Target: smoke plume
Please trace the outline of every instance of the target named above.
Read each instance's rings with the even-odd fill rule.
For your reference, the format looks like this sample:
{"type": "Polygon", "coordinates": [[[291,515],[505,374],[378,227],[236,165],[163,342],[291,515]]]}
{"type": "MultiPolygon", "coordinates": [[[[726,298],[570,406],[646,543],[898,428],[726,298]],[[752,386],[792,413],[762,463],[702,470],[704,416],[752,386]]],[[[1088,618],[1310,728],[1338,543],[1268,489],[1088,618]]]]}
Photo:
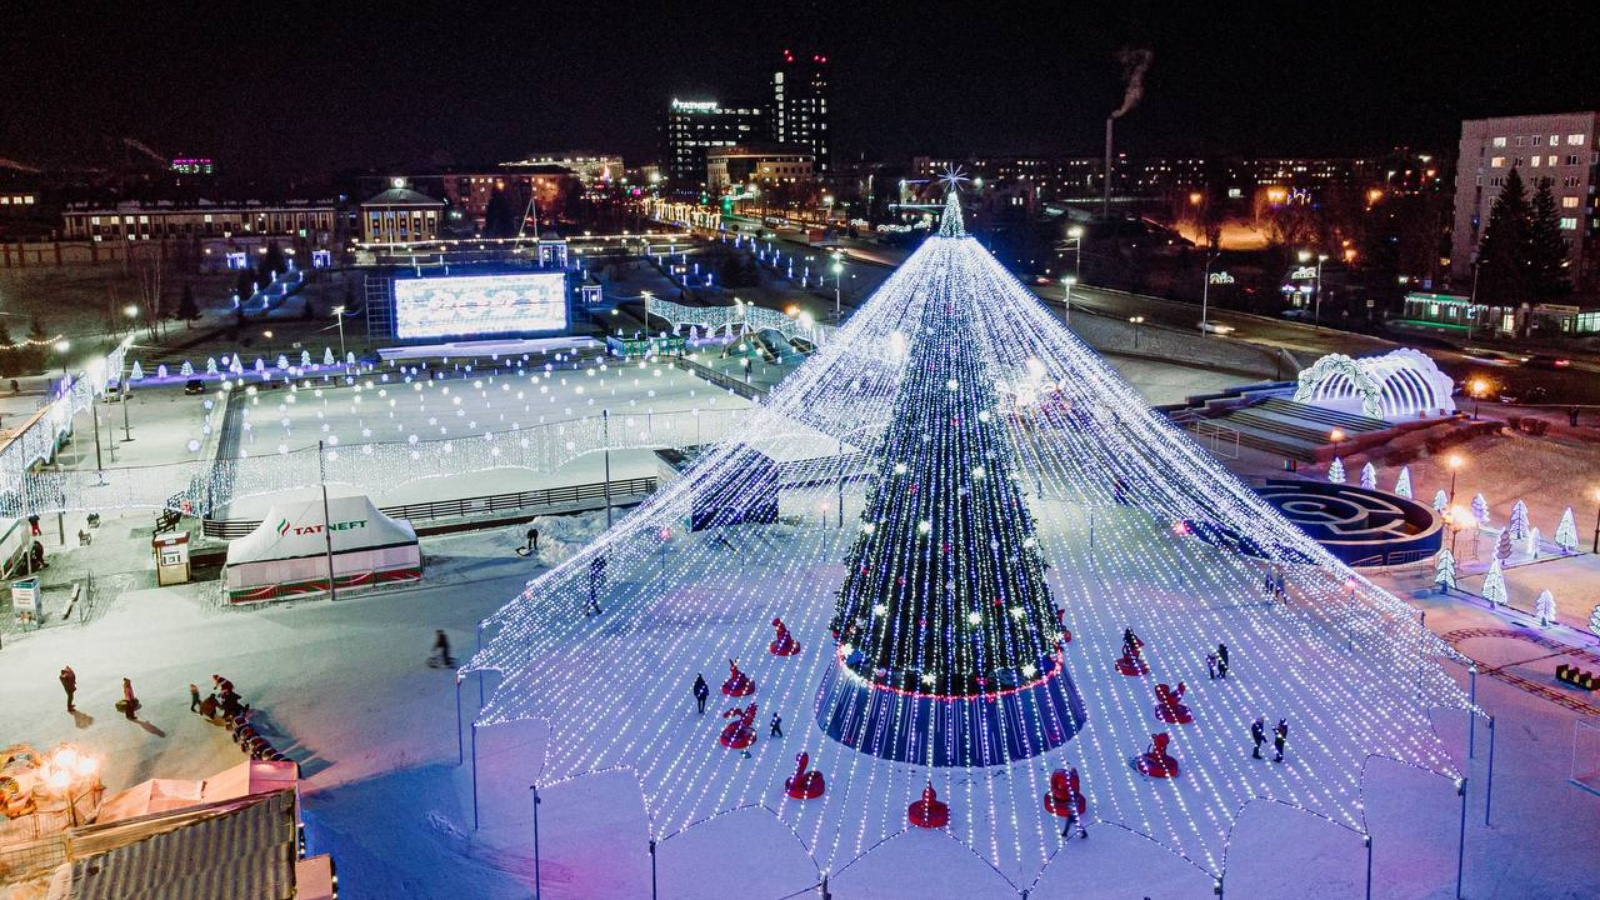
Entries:
{"type": "Polygon", "coordinates": [[[1121,106],[1111,114],[1111,118],[1120,118],[1132,110],[1140,101],[1144,91],[1143,82],[1145,74],[1153,59],[1153,51],[1147,48],[1124,48],[1118,52],[1117,58],[1124,68],[1125,93],[1121,106]]]}
{"type": "Polygon", "coordinates": [[[167,165],[168,161],[164,156],[158,153],[145,144],[131,137],[124,137],[122,140],[123,145],[144,155],[163,166],[167,165]]]}

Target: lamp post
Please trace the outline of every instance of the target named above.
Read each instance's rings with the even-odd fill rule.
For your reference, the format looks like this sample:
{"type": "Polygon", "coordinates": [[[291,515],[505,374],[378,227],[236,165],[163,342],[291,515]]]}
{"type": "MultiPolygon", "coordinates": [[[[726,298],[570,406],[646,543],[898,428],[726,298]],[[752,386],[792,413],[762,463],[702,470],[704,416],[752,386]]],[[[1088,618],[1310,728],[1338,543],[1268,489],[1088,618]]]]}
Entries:
{"type": "MultiPolygon", "coordinates": [[[[1328,258],[1327,254],[1315,253],[1316,263],[1316,270],[1314,285],[1314,329],[1320,329],[1320,311],[1322,268],[1324,263],[1328,258]]],[[[1313,256],[1312,251],[1303,250],[1298,253],[1298,260],[1303,264],[1309,264],[1313,256]]]]}
{"type": "Polygon", "coordinates": [[[842,275],[843,269],[842,254],[836,251],[833,255],[832,270],[836,277],[835,298],[835,311],[834,320],[836,325],[842,321],[841,300],[842,275]]]}
{"type": "Polygon", "coordinates": [[[343,319],[346,308],[344,305],[338,305],[333,308],[332,312],[336,319],[338,327],[340,343],[340,354],[339,361],[341,365],[345,363],[346,358],[346,348],[343,327],[343,319]]]}
{"type": "Polygon", "coordinates": [[[1459,532],[1466,525],[1467,517],[1471,514],[1466,510],[1459,507],[1452,507],[1448,510],[1446,521],[1452,530],[1451,556],[1455,558],[1457,546],[1456,542],[1459,532]]]}
{"type": "MultiPolygon", "coordinates": [[[[126,374],[129,370],[127,358],[128,354],[125,350],[123,357],[123,367],[119,373],[120,393],[120,399],[124,412],[125,443],[132,440],[128,406],[131,398],[131,383],[126,374]]],[[[139,308],[135,305],[131,304],[124,308],[125,315],[130,319],[128,350],[132,349],[132,338],[136,330],[136,321],[139,308]]]]}
{"type": "Polygon", "coordinates": [[[1472,420],[1479,420],[1479,406],[1481,399],[1487,388],[1487,384],[1482,378],[1475,378],[1468,382],[1468,391],[1474,400],[1474,406],[1472,420]]]}
{"type": "Polygon", "coordinates": [[[63,377],[67,376],[67,362],[66,355],[69,351],[71,346],[69,341],[65,340],[59,340],[53,347],[61,357],[61,364],[63,377]]]}
{"type": "MultiPolygon", "coordinates": [[[[1203,272],[1204,279],[1203,283],[1202,306],[1202,327],[1208,320],[1208,299],[1211,267],[1220,254],[1214,252],[1209,254],[1203,272]]],[[[1202,335],[1208,335],[1203,326],[1202,335]]]]}
{"type": "Polygon", "coordinates": [[[1069,242],[1073,244],[1075,251],[1074,279],[1081,277],[1081,244],[1085,229],[1080,225],[1075,225],[1068,228],[1067,235],[1069,242]]]}
{"type": "Polygon", "coordinates": [[[1076,284],[1078,279],[1076,275],[1062,277],[1061,281],[1065,288],[1064,311],[1064,321],[1070,325],[1071,300],[1072,287],[1076,284]]]}
{"type": "Polygon", "coordinates": [[[1133,347],[1136,351],[1139,346],[1139,338],[1140,326],[1145,322],[1145,317],[1141,315],[1129,317],[1128,321],[1133,325],[1133,347]]]}
{"type": "MultiPolygon", "coordinates": [[[[1600,509],[1597,509],[1597,515],[1594,542],[1592,548],[1592,552],[1596,554],[1600,554],[1600,509]]],[[[1597,502],[1600,502],[1600,490],[1597,490],[1595,495],[1597,502]]]]}
{"type": "Polygon", "coordinates": [[[1339,446],[1345,437],[1345,433],[1340,428],[1333,428],[1330,433],[1330,439],[1332,444],[1334,456],[1338,457],[1339,446]]]}

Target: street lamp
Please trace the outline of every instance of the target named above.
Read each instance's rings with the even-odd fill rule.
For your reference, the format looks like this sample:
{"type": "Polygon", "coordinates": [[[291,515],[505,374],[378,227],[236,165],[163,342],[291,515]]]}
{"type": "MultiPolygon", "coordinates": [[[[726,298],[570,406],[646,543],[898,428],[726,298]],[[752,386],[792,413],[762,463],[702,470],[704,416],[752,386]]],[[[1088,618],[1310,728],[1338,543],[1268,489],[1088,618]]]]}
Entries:
{"type": "MultiPolygon", "coordinates": [[[[1322,271],[1323,264],[1329,257],[1325,254],[1317,253],[1315,257],[1317,262],[1315,278],[1314,299],[1314,329],[1320,329],[1320,310],[1322,271]]],[[[1309,264],[1313,255],[1310,250],[1301,250],[1298,255],[1299,261],[1303,264],[1309,264]]]]}
{"type": "Polygon", "coordinates": [[[62,373],[64,377],[67,375],[67,360],[66,355],[69,351],[71,347],[70,342],[66,340],[59,340],[53,347],[61,357],[62,373]]]}
{"type": "Polygon", "coordinates": [[[1202,320],[1202,334],[1210,334],[1204,330],[1204,325],[1208,320],[1208,299],[1211,267],[1220,255],[1214,252],[1209,255],[1203,271],[1202,320]]]}
{"type": "Polygon", "coordinates": [[[1145,317],[1141,315],[1129,317],[1128,321],[1133,325],[1133,348],[1137,351],[1139,344],[1139,334],[1140,330],[1139,326],[1144,323],[1145,317]]]}
{"type": "Polygon", "coordinates": [[[1451,555],[1455,558],[1457,550],[1457,539],[1459,532],[1467,523],[1471,515],[1469,511],[1461,507],[1452,506],[1446,514],[1446,522],[1452,529],[1451,555]]]}
{"type": "Polygon", "coordinates": [[[343,327],[343,319],[346,308],[344,305],[338,305],[333,308],[332,313],[335,317],[337,322],[341,347],[339,361],[342,366],[347,358],[343,327]]]}
{"type": "Polygon", "coordinates": [[[1074,278],[1081,276],[1081,244],[1085,229],[1080,225],[1075,225],[1068,228],[1067,232],[1068,242],[1074,246],[1075,252],[1074,278]]]}
{"type": "Polygon", "coordinates": [[[1070,325],[1071,295],[1073,286],[1077,283],[1078,279],[1076,275],[1071,275],[1062,277],[1061,282],[1065,287],[1064,310],[1064,321],[1070,325]]]}
{"type": "Polygon", "coordinates": [[[834,321],[836,325],[841,322],[841,291],[843,264],[842,259],[842,253],[836,251],[833,255],[832,270],[836,277],[835,300],[836,300],[834,321]]]}
{"type": "Polygon", "coordinates": [[[1474,400],[1473,420],[1478,420],[1479,416],[1479,406],[1481,399],[1487,388],[1487,382],[1481,378],[1474,378],[1467,383],[1468,391],[1474,400]]]}
{"type": "Polygon", "coordinates": [[[1339,428],[1333,428],[1330,433],[1330,438],[1332,445],[1334,455],[1337,457],[1340,443],[1344,440],[1346,434],[1339,428]]]}
{"type": "Polygon", "coordinates": [[[1453,505],[1455,496],[1457,472],[1464,462],[1461,456],[1456,453],[1447,458],[1446,463],[1451,472],[1451,479],[1449,493],[1449,503],[1453,505]]]}
{"type": "MultiPolygon", "coordinates": [[[[1591,551],[1596,554],[1600,554],[1600,509],[1597,509],[1597,516],[1594,543],[1591,551]]],[[[1600,490],[1596,490],[1595,495],[1597,502],[1600,502],[1600,490]]]]}
{"type": "MultiPolygon", "coordinates": [[[[120,400],[124,413],[125,442],[131,442],[131,428],[128,408],[131,397],[131,382],[127,376],[129,370],[126,350],[123,355],[123,366],[119,373],[120,400]]],[[[138,310],[137,305],[130,304],[123,310],[129,321],[129,340],[127,344],[128,351],[133,348],[132,339],[136,329],[135,322],[137,318],[138,310]]]]}

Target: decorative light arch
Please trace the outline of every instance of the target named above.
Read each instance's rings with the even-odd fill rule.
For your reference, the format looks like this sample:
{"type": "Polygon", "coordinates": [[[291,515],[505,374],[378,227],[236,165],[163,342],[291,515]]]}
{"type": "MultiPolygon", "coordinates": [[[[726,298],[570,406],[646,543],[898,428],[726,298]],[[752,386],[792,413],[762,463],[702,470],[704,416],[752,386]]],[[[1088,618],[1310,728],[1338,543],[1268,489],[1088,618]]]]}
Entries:
{"type": "Polygon", "coordinates": [[[1326,355],[1300,374],[1294,398],[1297,402],[1315,403],[1331,401],[1359,400],[1363,414],[1373,418],[1395,420],[1434,411],[1444,415],[1455,411],[1452,395],[1455,385],[1449,376],[1441,372],[1431,358],[1416,349],[1402,348],[1381,356],[1357,359],[1340,354],[1326,355]]]}

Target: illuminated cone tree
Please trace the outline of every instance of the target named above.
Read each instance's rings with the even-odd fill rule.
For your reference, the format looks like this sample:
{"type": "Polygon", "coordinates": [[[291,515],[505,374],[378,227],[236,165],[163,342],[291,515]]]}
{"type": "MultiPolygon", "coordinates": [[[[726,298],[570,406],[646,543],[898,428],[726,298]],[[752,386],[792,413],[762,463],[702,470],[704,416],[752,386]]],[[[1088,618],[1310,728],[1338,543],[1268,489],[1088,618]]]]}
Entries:
{"type": "MultiPolygon", "coordinates": [[[[973,340],[973,301],[950,280],[922,306],[920,320],[908,323],[908,364],[893,401],[878,471],[850,553],[831,628],[839,644],[839,668],[824,686],[817,715],[834,738],[876,756],[931,765],[991,765],[1036,755],[1067,741],[1083,723],[1082,707],[1060,662],[1060,631],[1033,525],[1013,464],[1014,444],[1007,431],[1020,426],[1003,414],[995,385],[973,340]]],[[[953,189],[947,204],[941,237],[960,237],[960,209],[953,189]]]]}

